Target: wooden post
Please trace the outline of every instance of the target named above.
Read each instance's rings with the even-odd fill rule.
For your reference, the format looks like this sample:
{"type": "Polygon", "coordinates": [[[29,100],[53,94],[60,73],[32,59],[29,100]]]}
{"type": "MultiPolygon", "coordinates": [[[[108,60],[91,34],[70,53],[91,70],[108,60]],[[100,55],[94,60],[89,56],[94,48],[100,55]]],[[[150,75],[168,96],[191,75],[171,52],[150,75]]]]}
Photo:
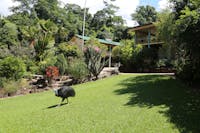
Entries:
{"type": "Polygon", "coordinates": [[[151,40],[150,41],[151,37],[151,34],[149,29],[148,32],[148,48],[150,48],[150,44],[151,40]]]}
{"type": "Polygon", "coordinates": [[[111,46],[109,46],[109,67],[111,67],[111,62],[112,50],[111,46]]]}
{"type": "Polygon", "coordinates": [[[136,45],[137,41],[137,38],[136,33],[135,31],[134,40],[135,38],[134,42],[136,45]]]}

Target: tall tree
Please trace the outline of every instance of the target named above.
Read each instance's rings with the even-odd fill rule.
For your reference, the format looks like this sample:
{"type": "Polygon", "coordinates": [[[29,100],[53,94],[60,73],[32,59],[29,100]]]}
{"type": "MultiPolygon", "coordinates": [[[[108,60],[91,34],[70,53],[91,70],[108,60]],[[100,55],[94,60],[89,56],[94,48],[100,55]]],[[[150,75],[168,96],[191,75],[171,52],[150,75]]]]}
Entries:
{"type": "Polygon", "coordinates": [[[174,19],[174,14],[172,14],[170,10],[166,9],[158,13],[158,21],[156,22],[157,30],[156,35],[158,39],[164,41],[165,43],[161,46],[163,47],[159,49],[160,53],[160,57],[166,59],[168,59],[169,62],[175,59],[175,52],[176,46],[174,45],[175,41],[173,38],[174,34],[175,36],[174,28],[175,30],[174,19]]]}
{"type": "Polygon", "coordinates": [[[12,0],[13,2],[17,2],[20,4],[15,6],[14,6],[10,8],[13,13],[31,13],[33,5],[37,3],[36,2],[39,0],[12,0]]]}
{"type": "Polygon", "coordinates": [[[7,46],[8,49],[12,48],[11,47],[11,46],[19,44],[18,43],[17,28],[17,26],[13,23],[5,19],[3,20],[2,20],[0,24],[1,24],[0,27],[0,45],[3,46],[7,46]]]}
{"type": "Polygon", "coordinates": [[[136,13],[134,13],[130,16],[132,16],[132,20],[136,20],[139,24],[140,25],[148,24],[154,22],[156,22],[157,18],[157,13],[154,7],[148,5],[146,6],[140,6],[136,9],[136,13]]]}
{"type": "Polygon", "coordinates": [[[175,17],[176,31],[175,29],[176,35],[176,45],[179,49],[178,53],[179,57],[179,67],[180,77],[191,84],[198,84],[198,83],[200,79],[200,69],[199,71],[200,64],[200,60],[199,62],[200,56],[200,44],[199,46],[200,38],[200,26],[199,28],[200,22],[200,12],[199,14],[200,8],[200,1],[198,0],[186,0],[178,1],[172,0],[174,4],[174,12],[176,16],[175,17]]]}
{"type": "Polygon", "coordinates": [[[61,17],[62,14],[64,14],[60,12],[62,12],[62,9],[60,8],[58,0],[38,0],[38,1],[34,6],[36,12],[38,17],[41,19],[45,19],[45,20],[49,19],[54,22],[57,23],[59,23],[61,20],[60,21],[61,17]]]}
{"type": "Polygon", "coordinates": [[[113,4],[109,4],[106,2],[104,2],[105,6],[106,7],[101,10],[100,10],[95,13],[93,18],[91,22],[91,26],[93,29],[93,30],[97,32],[97,37],[100,38],[105,39],[107,38],[112,39],[119,40],[118,38],[114,38],[114,33],[116,34],[122,31],[118,30],[123,28],[124,21],[121,16],[116,16],[116,13],[119,8],[119,7],[114,6],[113,4]]]}
{"type": "MultiPolygon", "coordinates": [[[[83,17],[84,9],[82,9],[79,5],[73,4],[66,4],[65,7],[65,11],[67,12],[66,19],[67,20],[65,26],[70,31],[69,33],[69,37],[73,36],[75,34],[82,34],[83,17]]],[[[85,32],[87,36],[89,32],[89,25],[91,21],[92,17],[92,15],[87,11],[90,9],[86,9],[86,17],[85,26],[86,28],[85,32]]]]}
{"type": "Polygon", "coordinates": [[[101,29],[103,26],[110,27],[114,24],[113,23],[112,18],[114,17],[116,12],[119,8],[111,4],[110,5],[106,5],[106,7],[101,10],[97,11],[94,15],[93,19],[92,20],[91,26],[96,30],[101,29]]]}

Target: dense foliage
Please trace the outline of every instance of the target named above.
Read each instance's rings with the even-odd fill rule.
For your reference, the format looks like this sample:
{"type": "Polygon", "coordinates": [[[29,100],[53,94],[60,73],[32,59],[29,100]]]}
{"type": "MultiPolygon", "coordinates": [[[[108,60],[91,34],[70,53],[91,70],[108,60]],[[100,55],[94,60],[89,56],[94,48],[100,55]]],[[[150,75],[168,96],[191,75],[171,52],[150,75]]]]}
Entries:
{"type": "MultiPolygon", "coordinates": [[[[192,0],[189,2],[185,2],[186,4],[187,5],[183,6],[181,12],[177,11],[177,15],[180,18],[176,19],[177,31],[180,29],[177,35],[178,38],[177,43],[176,43],[180,50],[178,55],[179,57],[183,57],[185,59],[184,60],[180,62],[181,68],[179,69],[180,71],[180,77],[189,82],[192,83],[198,84],[198,83],[200,80],[200,69],[199,71],[200,65],[200,60],[199,62],[200,56],[200,40],[199,36],[200,32],[200,26],[199,28],[200,22],[200,12],[199,14],[200,6],[200,1],[192,0]]],[[[175,9],[179,9],[180,8],[178,4],[175,7],[175,9]]]]}
{"type": "Polygon", "coordinates": [[[3,78],[1,77],[9,79],[16,80],[16,81],[22,78],[24,75],[26,71],[26,67],[24,63],[21,59],[13,57],[7,57],[1,60],[0,61],[0,77],[3,78]]]}
{"type": "Polygon", "coordinates": [[[143,25],[151,23],[156,22],[157,18],[157,13],[154,7],[148,5],[146,6],[140,6],[136,9],[136,13],[133,13],[132,15],[132,19],[137,21],[139,25],[143,25]]]}
{"type": "Polygon", "coordinates": [[[173,51],[174,48],[174,55],[173,55],[176,59],[175,63],[176,65],[177,73],[178,77],[185,81],[187,83],[191,85],[197,85],[200,80],[200,70],[199,72],[200,63],[199,58],[200,60],[200,46],[199,44],[200,40],[199,36],[200,32],[200,26],[199,28],[200,20],[200,16],[199,12],[200,8],[200,1],[193,0],[187,1],[189,0],[183,0],[179,1],[171,0],[171,2],[173,2],[174,7],[172,13],[163,13],[158,24],[158,28],[160,37],[170,44],[170,48],[171,46],[173,51]]]}
{"type": "MultiPolygon", "coordinates": [[[[140,45],[136,45],[134,41],[133,42],[133,38],[132,40],[126,39],[121,41],[121,45],[120,46],[114,47],[113,51],[112,52],[113,58],[121,62],[122,63],[121,70],[125,72],[130,72],[134,70],[138,69],[139,66],[138,65],[139,61],[138,63],[139,54],[140,54],[142,50],[142,46],[140,45]]],[[[141,63],[140,64],[141,66],[141,63]]]]}
{"type": "MultiPolygon", "coordinates": [[[[25,70],[30,74],[46,74],[46,70],[51,66],[55,66],[58,68],[61,75],[69,74],[74,76],[78,80],[82,80],[83,76],[87,77],[89,73],[85,69],[85,65],[82,59],[76,59],[78,58],[82,58],[83,52],[75,45],[71,45],[67,42],[76,34],[82,34],[83,17],[84,9],[75,4],[69,4],[63,5],[57,0],[12,0],[19,3],[10,8],[12,14],[5,17],[0,17],[0,57],[1,68],[0,76],[2,85],[4,81],[3,78],[18,80],[24,75],[25,70]],[[82,61],[80,66],[76,60],[82,61]],[[78,73],[82,74],[82,76],[77,74],[78,73]]],[[[93,15],[89,14],[89,9],[86,9],[85,35],[90,37],[90,35],[104,39],[108,38],[115,40],[119,40],[124,37],[125,26],[124,25],[124,21],[121,16],[116,15],[118,8],[110,3],[111,2],[104,2],[105,7],[103,9],[98,11],[93,15]]]]}

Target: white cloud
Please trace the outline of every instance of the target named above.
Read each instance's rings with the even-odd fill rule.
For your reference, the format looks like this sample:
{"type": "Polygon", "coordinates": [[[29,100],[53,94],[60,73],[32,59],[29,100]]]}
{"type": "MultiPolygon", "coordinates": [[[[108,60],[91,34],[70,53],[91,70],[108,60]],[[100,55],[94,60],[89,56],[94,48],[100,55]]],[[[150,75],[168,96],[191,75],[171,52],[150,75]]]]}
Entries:
{"type": "MultiPolygon", "coordinates": [[[[127,26],[134,26],[135,24],[135,22],[131,20],[131,15],[134,11],[135,12],[136,7],[139,5],[139,0],[115,0],[117,1],[113,2],[112,3],[120,8],[118,12],[117,11],[117,15],[119,15],[123,17],[123,19],[125,19],[127,23],[127,26]]],[[[90,8],[89,9],[89,12],[93,14],[97,12],[96,11],[100,10],[104,7],[103,0],[87,0],[86,7],[90,8]]],[[[6,16],[11,14],[8,9],[10,7],[16,4],[17,3],[13,3],[12,0],[0,0],[0,14],[6,16]]],[[[67,3],[73,3],[78,5],[82,7],[83,9],[85,0],[59,0],[62,2],[66,4],[67,3]]]]}
{"type": "Polygon", "coordinates": [[[169,0],[160,0],[158,3],[159,7],[159,10],[168,9],[171,7],[172,7],[172,3],[169,2],[169,0]]]}
{"type": "Polygon", "coordinates": [[[127,26],[130,27],[134,27],[139,25],[137,21],[128,19],[127,21],[126,19],[127,26]]]}
{"type": "Polygon", "coordinates": [[[131,15],[131,14],[135,12],[136,9],[139,4],[139,0],[116,0],[114,3],[114,5],[118,6],[119,7],[120,7],[119,11],[116,13],[124,18],[122,19],[125,19],[127,23],[127,26],[135,26],[135,21],[132,20],[131,15]]]}
{"type": "Polygon", "coordinates": [[[0,3],[0,14],[4,16],[10,15],[11,13],[8,8],[13,6],[17,3],[12,2],[12,0],[1,0],[0,3]]]}

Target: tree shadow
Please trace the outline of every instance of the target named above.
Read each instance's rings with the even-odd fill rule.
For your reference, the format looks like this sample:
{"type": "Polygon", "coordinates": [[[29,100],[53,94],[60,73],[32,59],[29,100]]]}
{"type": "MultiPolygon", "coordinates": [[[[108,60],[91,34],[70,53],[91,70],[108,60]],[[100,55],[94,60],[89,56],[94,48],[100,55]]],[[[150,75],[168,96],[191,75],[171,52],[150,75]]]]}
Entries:
{"type": "Polygon", "coordinates": [[[124,105],[127,106],[146,106],[150,108],[156,106],[164,105],[165,106],[169,108],[168,110],[160,112],[161,113],[162,113],[168,117],[170,122],[174,123],[181,133],[186,133],[190,132],[195,133],[199,133],[200,131],[200,94],[198,93],[194,93],[191,89],[186,87],[179,81],[175,79],[171,78],[167,76],[155,75],[142,75],[144,76],[139,76],[127,79],[119,84],[123,86],[123,89],[116,90],[115,93],[119,95],[125,94],[129,94],[131,95],[129,101],[124,105]]]}
{"type": "Polygon", "coordinates": [[[61,105],[59,104],[54,105],[47,107],[47,109],[56,108],[56,107],[60,107],[69,103],[62,103],[61,105]]]}

